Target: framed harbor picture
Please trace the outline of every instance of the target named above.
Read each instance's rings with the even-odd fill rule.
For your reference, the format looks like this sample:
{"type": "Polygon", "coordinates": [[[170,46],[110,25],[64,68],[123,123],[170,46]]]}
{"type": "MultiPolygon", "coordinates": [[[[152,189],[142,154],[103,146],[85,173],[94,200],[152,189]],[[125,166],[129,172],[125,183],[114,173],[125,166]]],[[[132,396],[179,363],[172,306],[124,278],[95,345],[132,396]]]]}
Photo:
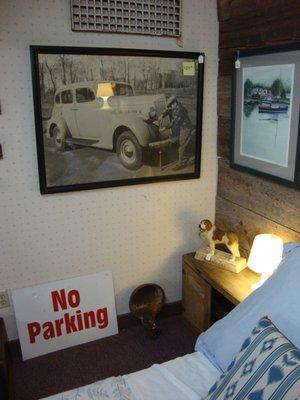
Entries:
{"type": "Polygon", "coordinates": [[[161,181],[200,178],[200,160],[204,55],[199,53],[95,48],[31,46],[31,54],[36,134],[40,187],[41,194],[118,186],[161,181]]]}
{"type": "Polygon", "coordinates": [[[291,186],[299,186],[299,164],[300,160],[299,149],[299,121],[300,93],[298,89],[300,85],[300,44],[292,44],[240,52],[237,57],[233,88],[232,118],[233,122],[231,150],[231,167],[245,171],[260,176],[272,179],[291,186]]]}

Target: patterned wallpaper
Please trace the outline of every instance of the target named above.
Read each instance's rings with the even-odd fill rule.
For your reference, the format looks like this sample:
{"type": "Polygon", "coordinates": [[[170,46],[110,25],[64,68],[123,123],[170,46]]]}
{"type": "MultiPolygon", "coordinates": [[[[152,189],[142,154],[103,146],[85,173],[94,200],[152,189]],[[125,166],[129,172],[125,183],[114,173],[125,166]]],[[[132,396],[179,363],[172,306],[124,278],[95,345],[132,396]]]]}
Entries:
{"type": "MultiPolygon", "coordinates": [[[[69,0],[12,0],[0,2],[0,80],[0,98],[2,109],[0,117],[0,142],[3,146],[4,159],[0,161],[0,242],[1,250],[0,289],[10,289],[110,269],[113,273],[118,315],[128,312],[128,299],[133,288],[142,283],[155,281],[164,287],[169,302],[181,299],[181,255],[198,247],[197,224],[202,217],[213,218],[215,213],[217,113],[216,106],[217,87],[218,33],[217,14],[215,0],[184,0],[182,48],[178,46],[176,39],[129,35],[121,35],[71,32],[69,0]],[[41,45],[92,46],[197,51],[206,52],[202,161],[200,180],[195,180],[150,184],[43,196],[39,193],[30,66],[29,45],[41,45]]],[[[0,310],[0,315],[5,316],[10,338],[17,337],[12,308],[0,310]]]]}

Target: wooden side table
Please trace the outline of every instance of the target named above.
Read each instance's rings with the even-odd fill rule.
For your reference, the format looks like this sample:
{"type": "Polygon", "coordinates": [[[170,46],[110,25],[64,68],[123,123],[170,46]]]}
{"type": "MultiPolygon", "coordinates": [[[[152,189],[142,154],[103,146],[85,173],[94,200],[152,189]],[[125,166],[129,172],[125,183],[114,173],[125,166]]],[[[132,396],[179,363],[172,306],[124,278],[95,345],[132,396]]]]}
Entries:
{"type": "Polygon", "coordinates": [[[183,316],[185,321],[191,329],[197,333],[203,332],[213,323],[227,314],[232,309],[252,293],[252,285],[256,283],[260,280],[260,276],[247,268],[237,274],[229,271],[224,270],[210,262],[206,261],[202,261],[194,259],[194,252],[183,256],[182,300],[183,308],[183,316]]]}

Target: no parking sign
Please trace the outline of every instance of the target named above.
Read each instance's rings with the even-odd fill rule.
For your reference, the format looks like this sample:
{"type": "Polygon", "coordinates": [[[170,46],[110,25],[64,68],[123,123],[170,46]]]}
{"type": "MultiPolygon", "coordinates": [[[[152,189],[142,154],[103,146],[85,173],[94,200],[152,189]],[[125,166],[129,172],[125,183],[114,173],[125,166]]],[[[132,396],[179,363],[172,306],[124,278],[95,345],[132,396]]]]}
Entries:
{"type": "Polygon", "coordinates": [[[12,294],[19,336],[24,360],[37,356],[72,346],[98,339],[118,333],[112,277],[110,270],[86,276],[68,279],[14,290],[12,294]]]}

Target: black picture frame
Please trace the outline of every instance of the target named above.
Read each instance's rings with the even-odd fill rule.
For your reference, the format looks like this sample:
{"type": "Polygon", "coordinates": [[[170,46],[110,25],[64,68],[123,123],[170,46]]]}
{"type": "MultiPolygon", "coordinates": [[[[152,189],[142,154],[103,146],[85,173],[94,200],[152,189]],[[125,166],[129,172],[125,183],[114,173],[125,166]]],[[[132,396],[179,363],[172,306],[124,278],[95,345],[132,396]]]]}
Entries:
{"type": "MultiPolygon", "coordinates": [[[[33,92],[35,122],[36,140],[40,190],[41,194],[46,194],[73,191],[131,185],[166,181],[170,181],[192,179],[196,179],[200,177],[201,152],[202,126],[203,90],[204,68],[204,53],[175,51],[144,50],[84,47],[30,46],[31,65],[33,92]],[[43,123],[43,106],[41,96],[41,87],[39,57],[48,55],[69,56],[108,56],[135,57],[169,59],[173,62],[173,59],[177,59],[195,62],[195,116],[195,123],[194,164],[194,168],[192,172],[183,172],[173,173],[169,175],[163,175],[115,179],[100,181],[82,182],[67,184],[53,184],[49,185],[47,181],[47,173],[45,163],[45,137],[43,123]]],[[[55,90],[52,98],[54,103],[55,90]]]]}
{"type": "MultiPolygon", "coordinates": [[[[289,44],[284,44],[255,49],[242,50],[236,52],[236,57],[235,70],[232,77],[232,82],[231,125],[230,152],[230,167],[237,170],[252,174],[253,175],[271,180],[284,185],[295,188],[300,188],[300,115],[299,98],[297,98],[296,105],[293,109],[296,115],[293,114],[294,121],[297,121],[295,132],[296,138],[294,141],[294,161],[293,165],[294,171],[293,177],[288,178],[276,175],[257,168],[250,167],[237,161],[236,153],[237,149],[237,136],[242,134],[237,127],[237,117],[242,118],[243,108],[244,104],[241,105],[241,109],[237,110],[237,97],[241,98],[241,89],[243,90],[242,101],[244,101],[244,80],[241,87],[241,75],[237,76],[243,68],[248,68],[252,61],[254,67],[266,66],[275,66],[280,64],[285,65],[291,62],[295,64],[293,78],[293,88],[298,87],[300,76],[300,43],[291,43],[289,44]],[[270,60],[271,56],[275,56],[275,62],[265,61],[264,57],[270,60]],[[244,60],[247,60],[247,64],[244,64],[244,60]],[[282,62],[279,62],[281,56],[282,62]]],[[[291,103],[295,101],[293,96],[291,103]]],[[[291,121],[290,123],[290,133],[291,131],[291,121]]]]}

